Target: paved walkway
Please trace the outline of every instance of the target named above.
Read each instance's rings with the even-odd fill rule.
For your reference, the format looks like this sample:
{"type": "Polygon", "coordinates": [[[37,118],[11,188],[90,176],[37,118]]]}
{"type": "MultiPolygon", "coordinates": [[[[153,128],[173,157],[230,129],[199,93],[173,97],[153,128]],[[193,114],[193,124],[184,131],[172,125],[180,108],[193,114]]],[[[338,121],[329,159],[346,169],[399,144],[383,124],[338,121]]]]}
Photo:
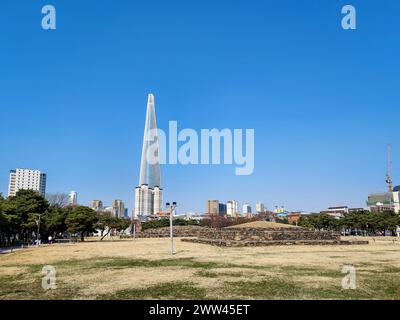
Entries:
{"type": "Polygon", "coordinates": [[[18,246],[8,247],[4,248],[0,248],[0,254],[3,254],[15,252],[15,251],[24,249],[29,248],[34,246],[26,246],[22,247],[21,245],[18,246]]]}

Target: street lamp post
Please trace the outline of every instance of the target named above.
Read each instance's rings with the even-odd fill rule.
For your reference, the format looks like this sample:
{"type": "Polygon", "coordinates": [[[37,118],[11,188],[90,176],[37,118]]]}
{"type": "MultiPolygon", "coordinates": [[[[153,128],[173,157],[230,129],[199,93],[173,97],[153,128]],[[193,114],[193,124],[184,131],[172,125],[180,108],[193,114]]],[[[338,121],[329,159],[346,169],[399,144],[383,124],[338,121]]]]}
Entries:
{"type": "Polygon", "coordinates": [[[170,211],[170,253],[172,256],[174,252],[173,241],[173,215],[172,217],[173,212],[175,209],[177,205],[177,203],[173,201],[171,206],[169,202],[167,202],[166,205],[167,209],[171,210],[170,211]]]}
{"type": "Polygon", "coordinates": [[[41,214],[37,214],[38,216],[38,220],[36,221],[37,225],[37,233],[36,237],[37,235],[36,245],[38,248],[39,244],[39,238],[40,226],[41,218],[41,214]]]}
{"type": "Polygon", "coordinates": [[[131,222],[131,234],[133,239],[135,239],[136,231],[136,225],[134,220],[132,217],[131,222]]]}

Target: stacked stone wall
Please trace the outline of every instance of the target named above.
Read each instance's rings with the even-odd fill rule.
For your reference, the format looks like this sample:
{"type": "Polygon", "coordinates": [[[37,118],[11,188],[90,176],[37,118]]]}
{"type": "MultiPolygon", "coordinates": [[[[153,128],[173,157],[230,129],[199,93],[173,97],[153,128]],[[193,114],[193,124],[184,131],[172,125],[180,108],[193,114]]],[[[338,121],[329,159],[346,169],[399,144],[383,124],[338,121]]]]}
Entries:
{"type": "MultiPolygon", "coordinates": [[[[327,231],[314,231],[303,228],[254,228],[228,228],[218,229],[195,226],[173,226],[173,233],[174,237],[184,238],[181,241],[200,243],[219,246],[250,246],[285,245],[330,245],[353,244],[368,244],[368,241],[344,241],[340,239],[340,234],[335,232],[327,231]]],[[[171,236],[169,227],[162,227],[164,228],[149,229],[136,233],[136,238],[162,238],[171,236]]]]}

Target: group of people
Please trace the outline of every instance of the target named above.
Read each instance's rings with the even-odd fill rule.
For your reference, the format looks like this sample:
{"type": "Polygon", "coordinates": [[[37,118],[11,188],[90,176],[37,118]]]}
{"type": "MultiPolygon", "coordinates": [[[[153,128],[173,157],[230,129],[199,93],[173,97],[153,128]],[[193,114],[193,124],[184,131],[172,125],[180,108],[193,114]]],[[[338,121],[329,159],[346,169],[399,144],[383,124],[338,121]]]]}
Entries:
{"type": "MultiPolygon", "coordinates": [[[[38,246],[41,245],[42,242],[41,239],[35,239],[32,241],[32,245],[38,246]]],[[[48,244],[53,244],[53,238],[54,237],[50,236],[48,238],[48,244]]]]}

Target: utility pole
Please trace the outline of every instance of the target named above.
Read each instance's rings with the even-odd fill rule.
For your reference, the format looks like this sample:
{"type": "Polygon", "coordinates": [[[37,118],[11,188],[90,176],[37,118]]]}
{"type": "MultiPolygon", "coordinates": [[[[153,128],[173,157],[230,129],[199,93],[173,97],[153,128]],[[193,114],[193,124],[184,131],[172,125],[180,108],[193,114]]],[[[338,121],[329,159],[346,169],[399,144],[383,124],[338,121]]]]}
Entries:
{"type": "Polygon", "coordinates": [[[174,252],[173,241],[173,212],[175,209],[177,205],[177,203],[173,201],[171,206],[169,202],[167,202],[166,205],[167,209],[171,210],[170,211],[170,252],[171,256],[172,256],[174,252]]]}

